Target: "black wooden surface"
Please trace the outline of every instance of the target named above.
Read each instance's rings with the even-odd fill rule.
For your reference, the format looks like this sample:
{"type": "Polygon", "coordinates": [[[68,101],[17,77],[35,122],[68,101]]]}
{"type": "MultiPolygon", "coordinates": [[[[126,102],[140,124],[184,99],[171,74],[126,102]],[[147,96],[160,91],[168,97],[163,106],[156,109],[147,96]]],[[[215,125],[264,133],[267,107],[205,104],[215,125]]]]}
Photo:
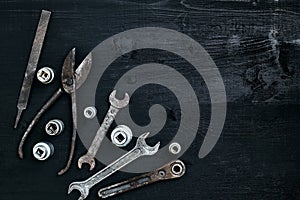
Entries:
{"type": "MultiPolygon", "coordinates": [[[[0,154],[1,158],[0,167],[0,199],[77,199],[79,194],[75,192],[67,196],[68,184],[74,180],[83,179],[91,175],[86,169],[79,171],[74,162],[69,172],[60,178],[55,173],[64,166],[67,155],[71,125],[70,103],[67,96],[62,97],[42,119],[34,129],[25,146],[25,159],[20,161],[17,155],[17,146],[23,132],[38,109],[60,84],[58,79],[48,87],[35,81],[30,100],[29,109],[25,111],[18,129],[14,130],[13,125],[16,112],[16,103],[41,9],[48,9],[53,12],[39,64],[39,66],[49,65],[54,68],[59,76],[64,57],[71,47],[77,47],[77,62],[81,61],[98,43],[115,34],[128,29],[149,26],[170,28],[185,33],[203,45],[215,61],[223,77],[227,93],[228,111],[225,126],[219,142],[208,156],[200,160],[197,155],[209,122],[209,108],[210,102],[203,83],[198,85],[198,89],[207,95],[197,94],[200,100],[202,111],[201,123],[196,141],[181,159],[187,164],[187,173],[182,179],[153,185],[127,193],[112,199],[236,199],[300,199],[300,118],[299,114],[300,76],[300,5],[298,0],[173,0],[127,0],[49,1],[15,1],[6,0],[0,2],[0,61],[1,65],[0,82],[1,94],[0,105],[0,154]],[[55,145],[56,153],[49,161],[42,162],[35,161],[31,154],[32,145],[41,140],[49,140],[55,145]],[[43,131],[45,123],[54,117],[62,118],[66,124],[66,131],[59,137],[47,137],[43,131]]],[[[97,199],[96,192],[100,187],[134,176],[126,173],[119,173],[94,188],[88,199],[97,199]]],[[[167,62],[184,65],[182,60],[173,55],[159,54],[153,57],[154,61],[167,62]]],[[[86,151],[78,139],[76,159],[86,151]]],[[[146,52],[141,51],[132,61],[147,59],[146,52]]],[[[187,72],[182,68],[183,73],[190,73],[191,79],[201,83],[201,77],[193,77],[193,71],[187,72]]],[[[145,111],[141,108],[136,108],[137,115],[145,111]]],[[[155,93],[155,87],[148,90],[155,93]]],[[[99,163],[97,169],[104,167],[99,163]]]]}

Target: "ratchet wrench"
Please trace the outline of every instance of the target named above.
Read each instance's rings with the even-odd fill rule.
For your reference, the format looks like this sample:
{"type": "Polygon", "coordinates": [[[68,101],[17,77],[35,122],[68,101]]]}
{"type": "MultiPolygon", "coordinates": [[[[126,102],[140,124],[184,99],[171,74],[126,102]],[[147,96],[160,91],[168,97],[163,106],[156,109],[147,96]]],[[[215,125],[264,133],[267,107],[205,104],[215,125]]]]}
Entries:
{"type": "Polygon", "coordinates": [[[182,177],[185,173],[186,169],[184,164],[183,162],[179,160],[174,160],[160,168],[148,173],[133,178],[104,188],[100,189],[98,193],[99,197],[104,198],[110,197],[119,194],[147,185],[148,185],[155,182],[166,180],[174,179],[182,177]]]}

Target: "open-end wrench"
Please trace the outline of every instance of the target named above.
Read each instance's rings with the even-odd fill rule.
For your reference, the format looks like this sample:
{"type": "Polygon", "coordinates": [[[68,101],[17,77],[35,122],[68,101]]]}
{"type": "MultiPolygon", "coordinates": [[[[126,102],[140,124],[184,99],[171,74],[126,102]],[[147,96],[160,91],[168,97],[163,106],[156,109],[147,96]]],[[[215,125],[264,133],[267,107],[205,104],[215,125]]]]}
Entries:
{"type": "Polygon", "coordinates": [[[98,193],[99,197],[104,198],[105,198],[126,192],[146,185],[159,181],[172,179],[179,178],[185,174],[185,166],[183,162],[179,160],[176,160],[169,163],[158,169],[140,176],[112,185],[105,188],[100,189],[98,193]]]}
{"type": "Polygon", "coordinates": [[[149,134],[149,132],[141,135],[137,140],[136,146],[130,151],[106,167],[89,178],[87,180],[79,182],[74,182],[69,185],[68,194],[74,190],[75,189],[80,190],[78,191],[82,194],[81,195],[78,200],[82,200],[84,199],[88,196],[90,188],[91,188],[98,183],[111,175],[120,169],[125,166],[142,156],[149,155],[154,155],[158,150],[160,145],[160,141],[153,147],[148,146],[145,141],[145,139],[149,134]]]}
{"type": "Polygon", "coordinates": [[[107,132],[115,118],[117,114],[120,109],[125,107],[128,105],[130,98],[127,92],[125,95],[124,99],[120,100],[115,97],[116,93],[116,89],[110,94],[109,98],[110,104],[111,104],[104,119],[93,140],[92,143],[89,148],[87,153],[79,158],[78,163],[78,167],[81,169],[83,163],[86,163],[90,165],[90,170],[94,169],[95,165],[95,161],[94,157],[95,157],[100,146],[107,132]]]}

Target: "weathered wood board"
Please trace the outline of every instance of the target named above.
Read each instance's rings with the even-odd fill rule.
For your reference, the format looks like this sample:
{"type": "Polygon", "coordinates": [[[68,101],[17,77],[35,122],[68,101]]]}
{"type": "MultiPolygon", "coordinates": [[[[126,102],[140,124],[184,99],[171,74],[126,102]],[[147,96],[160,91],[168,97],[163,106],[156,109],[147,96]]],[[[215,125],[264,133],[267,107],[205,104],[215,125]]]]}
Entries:
{"type": "MultiPolygon", "coordinates": [[[[77,59],[78,63],[100,42],[113,35],[129,29],[141,27],[162,27],[176,30],[186,34],[201,44],[210,54],[220,71],[226,88],[228,105],[225,126],[220,139],[211,153],[203,159],[198,159],[197,155],[210,120],[210,101],[207,89],[203,81],[186,61],[176,55],[153,50],[137,51],[121,58],[112,64],[116,66],[141,64],[145,62],[158,62],[174,66],[179,71],[190,79],[200,101],[201,119],[198,135],[194,143],[181,159],[187,164],[187,173],[182,179],[153,185],[111,199],[115,199],[229,199],[300,199],[300,70],[300,1],[295,0],[124,0],[48,1],[44,0],[28,1],[5,0],[0,2],[0,60],[1,64],[0,81],[1,92],[0,105],[0,155],[2,159],[0,163],[0,199],[78,199],[78,193],[67,194],[67,186],[74,180],[83,179],[91,175],[86,169],[79,171],[74,162],[69,173],[61,177],[56,176],[56,172],[63,167],[67,156],[71,126],[70,102],[67,96],[62,97],[42,119],[34,129],[25,146],[25,160],[19,160],[17,156],[17,146],[23,132],[38,109],[59,85],[59,77],[64,56],[73,47],[77,47],[77,59]],[[40,60],[39,66],[52,66],[56,71],[57,77],[52,85],[45,86],[35,81],[28,109],[24,114],[18,129],[13,129],[17,100],[41,8],[53,11],[40,60]],[[41,140],[50,140],[55,146],[56,152],[50,160],[42,163],[34,160],[31,154],[32,145],[41,140]],[[62,118],[66,125],[66,131],[60,137],[47,137],[43,130],[45,123],[52,118],[62,118]]],[[[144,87],[136,96],[136,100],[144,100],[145,106],[133,107],[133,118],[141,124],[146,124],[149,120],[144,113],[148,105],[163,100],[165,105],[172,110],[178,107],[178,103],[169,92],[158,86],[144,87]],[[152,94],[145,99],[140,97],[148,93],[152,94]],[[166,96],[158,95],[165,92],[166,96]]],[[[112,183],[134,176],[134,174],[119,173],[94,188],[88,199],[96,199],[97,189],[112,183]]],[[[103,84],[104,91],[114,83],[118,71],[111,70],[103,84]]],[[[178,121],[174,110],[170,115],[171,121],[165,130],[176,131],[178,121]]],[[[99,118],[103,117],[108,105],[103,98],[98,100],[101,105],[99,118]]],[[[79,140],[75,157],[76,159],[85,152],[85,148],[79,140]]],[[[164,146],[168,142],[161,136],[164,146]]],[[[99,162],[98,169],[104,167],[99,162]]]]}

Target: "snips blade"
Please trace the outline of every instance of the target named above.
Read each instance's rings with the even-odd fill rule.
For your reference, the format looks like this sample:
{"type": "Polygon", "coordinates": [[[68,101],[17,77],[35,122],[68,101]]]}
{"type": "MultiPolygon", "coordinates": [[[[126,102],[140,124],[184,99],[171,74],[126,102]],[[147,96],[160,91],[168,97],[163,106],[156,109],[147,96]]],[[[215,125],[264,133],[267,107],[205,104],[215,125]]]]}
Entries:
{"type": "Polygon", "coordinates": [[[73,48],[68,54],[65,59],[62,69],[61,79],[64,91],[70,94],[71,93],[75,92],[75,77],[74,73],[75,57],[75,48],[73,48]]]}
{"type": "Polygon", "coordinates": [[[77,68],[75,72],[76,84],[76,89],[80,88],[81,86],[85,81],[90,71],[92,64],[92,55],[93,54],[89,53],[82,62],[77,68]]]}

